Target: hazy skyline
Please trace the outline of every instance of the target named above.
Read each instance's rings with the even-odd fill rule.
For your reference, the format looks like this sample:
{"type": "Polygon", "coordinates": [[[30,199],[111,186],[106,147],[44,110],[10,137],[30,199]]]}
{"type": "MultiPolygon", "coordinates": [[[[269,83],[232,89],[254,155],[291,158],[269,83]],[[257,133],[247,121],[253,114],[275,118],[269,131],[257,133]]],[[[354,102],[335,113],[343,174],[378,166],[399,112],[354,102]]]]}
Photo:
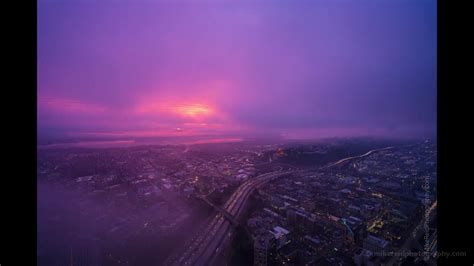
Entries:
{"type": "Polygon", "coordinates": [[[436,1],[421,0],[407,1],[161,1],[50,1],[38,0],[38,136],[100,136],[107,137],[225,135],[268,135],[292,138],[314,138],[332,136],[354,136],[365,135],[415,137],[435,135],[436,126],[436,1]]]}

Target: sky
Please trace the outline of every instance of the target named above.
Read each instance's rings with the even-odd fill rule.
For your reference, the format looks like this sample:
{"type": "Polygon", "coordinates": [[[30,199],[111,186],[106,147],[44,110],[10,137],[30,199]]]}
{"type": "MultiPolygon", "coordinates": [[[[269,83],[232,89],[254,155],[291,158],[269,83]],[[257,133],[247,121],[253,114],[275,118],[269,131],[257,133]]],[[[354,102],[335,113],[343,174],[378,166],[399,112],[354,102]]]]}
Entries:
{"type": "Polygon", "coordinates": [[[430,137],[436,133],[436,1],[424,0],[298,0],[233,1],[229,0],[101,0],[38,0],[37,63],[38,137],[118,138],[168,136],[276,136],[291,139],[307,139],[323,137],[355,136],[430,137]]]}

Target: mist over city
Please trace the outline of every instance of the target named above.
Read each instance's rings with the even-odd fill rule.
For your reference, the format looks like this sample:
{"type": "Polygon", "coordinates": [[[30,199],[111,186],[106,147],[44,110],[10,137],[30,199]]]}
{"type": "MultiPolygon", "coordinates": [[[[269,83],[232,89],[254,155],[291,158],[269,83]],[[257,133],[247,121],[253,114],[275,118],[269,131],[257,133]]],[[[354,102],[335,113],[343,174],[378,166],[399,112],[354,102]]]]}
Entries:
{"type": "Polygon", "coordinates": [[[437,237],[437,186],[436,1],[423,0],[299,1],[273,0],[264,1],[202,0],[110,1],[38,0],[37,96],[37,260],[39,265],[436,265],[437,237]]]}

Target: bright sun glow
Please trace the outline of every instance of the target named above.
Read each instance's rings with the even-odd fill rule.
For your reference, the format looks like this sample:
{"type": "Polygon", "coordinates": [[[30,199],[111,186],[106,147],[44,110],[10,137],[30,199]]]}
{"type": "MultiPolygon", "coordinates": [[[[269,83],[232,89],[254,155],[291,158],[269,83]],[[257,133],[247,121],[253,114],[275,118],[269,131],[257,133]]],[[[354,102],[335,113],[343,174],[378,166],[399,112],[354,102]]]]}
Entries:
{"type": "Polygon", "coordinates": [[[205,116],[209,115],[213,113],[213,111],[210,107],[199,104],[188,104],[190,105],[185,105],[177,106],[174,111],[179,114],[184,116],[193,117],[198,117],[205,116]]]}
{"type": "Polygon", "coordinates": [[[138,113],[157,113],[155,114],[164,113],[170,113],[184,117],[195,118],[199,118],[206,117],[212,115],[216,113],[215,109],[211,108],[210,106],[202,104],[190,103],[186,103],[174,104],[170,103],[164,104],[158,104],[154,103],[152,104],[145,104],[138,107],[137,110],[138,113]]]}

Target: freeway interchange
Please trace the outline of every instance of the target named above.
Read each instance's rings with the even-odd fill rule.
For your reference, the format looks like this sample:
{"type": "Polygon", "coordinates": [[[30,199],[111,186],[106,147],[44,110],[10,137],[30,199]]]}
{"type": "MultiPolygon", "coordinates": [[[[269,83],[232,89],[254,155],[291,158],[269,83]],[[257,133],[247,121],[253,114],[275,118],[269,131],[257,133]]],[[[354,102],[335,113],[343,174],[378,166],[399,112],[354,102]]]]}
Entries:
{"type": "MultiPolygon", "coordinates": [[[[179,256],[174,258],[167,264],[172,265],[214,265],[223,249],[222,247],[228,243],[232,236],[234,227],[231,221],[225,217],[225,213],[219,212],[215,216],[205,229],[192,239],[184,251],[179,256]]],[[[242,213],[248,198],[255,189],[269,181],[278,177],[295,172],[293,171],[280,171],[282,170],[263,174],[245,182],[236,190],[222,208],[222,209],[237,219],[242,213]]]]}

